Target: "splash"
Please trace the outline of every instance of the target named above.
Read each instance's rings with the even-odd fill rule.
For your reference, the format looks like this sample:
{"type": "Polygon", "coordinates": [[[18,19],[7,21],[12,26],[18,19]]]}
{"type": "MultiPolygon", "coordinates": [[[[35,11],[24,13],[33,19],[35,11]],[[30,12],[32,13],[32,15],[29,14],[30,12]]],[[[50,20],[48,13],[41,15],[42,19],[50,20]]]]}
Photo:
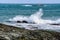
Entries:
{"type": "Polygon", "coordinates": [[[27,20],[29,18],[25,16],[21,16],[19,15],[17,16],[16,16],[11,19],[8,20],[11,21],[18,21],[27,20]]]}
{"type": "Polygon", "coordinates": [[[58,21],[59,23],[59,20],[54,21],[50,20],[46,20],[42,19],[43,13],[43,9],[41,7],[38,11],[38,12],[35,13],[30,16],[24,16],[20,15],[16,16],[11,19],[8,20],[11,21],[23,21],[24,20],[28,22],[32,22],[33,24],[33,22],[37,24],[45,24],[52,23],[56,23],[58,21]]]}
{"type": "Polygon", "coordinates": [[[43,14],[43,10],[41,9],[39,9],[39,11],[35,13],[30,16],[24,16],[20,15],[16,16],[11,19],[8,20],[11,21],[21,21],[25,20],[29,22],[35,22],[37,24],[42,23],[42,19],[41,18],[43,14]]]}
{"type": "Polygon", "coordinates": [[[43,13],[43,9],[41,9],[43,8],[39,9],[39,11],[32,15],[31,15],[29,19],[36,23],[37,24],[45,24],[50,23],[54,23],[55,21],[50,20],[46,20],[42,19],[43,13]],[[33,18],[32,19],[32,17],[33,17],[33,18]]]}
{"type": "Polygon", "coordinates": [[[46,20],[42,19],[43,13],[43,9],[42,8],[38,10],[39,11],[29,16],[27,16],[19,15],[9,19],[9,21],[23,21],[24,20],[28,22],[28,23],[26,24],[24,23],[6,23],[4,24],[15,26],[21,28],[21,27],[27,29],[31,30],[35,30],[36,28],[46,30],[48,29],[49,30],[59,31],[60,29],[60,25],[50,25],[53,24],[57,24],[55,23],[59,24],[60,23],[60,19],[54,20],[56,21],[52,20],[46,20]],[[35,23],[37,24],[31,24],[34,22],[35,23]],[[28,24],[30,22],[33,22],[30,24],[28,24]]]}
{"type": "Polygon", "coordinates": [[[43,10],[41,9],[39,9],[39,11],[33,14],[29,17],[29,19],[38,24],[41,23],[42,23],[42,19],[41,18],[43,14],[43,10]]]}

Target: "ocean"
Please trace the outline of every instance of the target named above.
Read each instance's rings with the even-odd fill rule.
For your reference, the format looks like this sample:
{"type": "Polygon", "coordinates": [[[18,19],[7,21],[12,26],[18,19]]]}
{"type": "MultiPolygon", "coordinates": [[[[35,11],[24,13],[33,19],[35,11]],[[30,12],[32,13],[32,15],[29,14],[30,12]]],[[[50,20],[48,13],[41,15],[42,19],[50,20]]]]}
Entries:
{"type": "Polygon", "coordinates": [[[42,18],[47,19],[56,19],[57,17],[57,20],[60,16],[60,4],[32,4],[28,5],[24,4],[0,4],[0,21],[4,21],[8,20],[8,19],[18,15],[30,16],[30,15],[35,13],[36,12],[41,8],[43,9],[43,13],[44,13],[42,17],[42,18]]]}
{"type": "MultiPolygon", "coordinates": [[[[54,23],[54,24],[60,24],[60,4],[0,4],[0,21],[2,23],[10,24],[10,25],[20,25],[19,23],[14,23],[14,24],[5,21],[22,21],[22,20],[28,21],[28,22],[35,22],[36,24],[33,24],[31,23],[33,25],[39,28],[38,29],[50,29],[50,30],[60,30],[60,26],[57,25],[48,25],[54,23]],[[39,27],[37,25],[39,25],[39,27]]],[[[26,27],[26,29],[29,29],[31,26],[27,28],[27,27],[25,26],[26,24],[24,24],[24,27],[26,27]]],[[[23,25],[23,23],[21,25],[23,25]]],[[[28,24],[28,23],[27,23],[28,24]]],[[[19,27],[20,27],[20,26],[19,27]]]]}

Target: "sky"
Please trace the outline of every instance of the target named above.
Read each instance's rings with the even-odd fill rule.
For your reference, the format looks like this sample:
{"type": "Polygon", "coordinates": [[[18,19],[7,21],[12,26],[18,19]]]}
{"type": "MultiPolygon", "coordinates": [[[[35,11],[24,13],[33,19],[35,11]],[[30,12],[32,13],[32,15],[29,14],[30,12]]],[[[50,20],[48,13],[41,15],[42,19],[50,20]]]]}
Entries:
{"type": "Polygon", "coordinates": [[[13,3],[24,4],[28,3],[29,4],[53,4],[60,3],[60,0],[0,0],[0,3],[13,3]]]}

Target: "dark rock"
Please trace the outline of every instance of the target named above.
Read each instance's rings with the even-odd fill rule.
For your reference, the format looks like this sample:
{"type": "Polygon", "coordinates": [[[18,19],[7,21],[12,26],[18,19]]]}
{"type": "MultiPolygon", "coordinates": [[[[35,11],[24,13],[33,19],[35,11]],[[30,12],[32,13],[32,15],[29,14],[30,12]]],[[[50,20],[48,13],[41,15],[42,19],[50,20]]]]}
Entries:
{"type": "Polygon", "coordinates": [[[24,20],[22,21],[17,21],[17,23],[28,23],[28,22],[24,20]]]}
{"type": "Polygon", "coordinates": [[[52,25],[60,25],[60,24],[49,24],[52,25]]]}
{"type": "Polygon", "coordinates": [[[25,20],[21,21],[7,21],[5,22],[14,23],[25,23],[36,24],[35,22],[29,22],[25,20]]]}
{"type": "Polygon", "coordinates": [[[23,20],[22,23],[29,23],[27,21],[23,20]]]}
{"type": "Polygon", "coordinates": [[[17,21],[17,23],[21,23],[21,21],[17,21]]]}
{"type": "Polygon", "coordinates": [[[2,37],[0,37],[0,40],[8,40],[6,38],[2,37]]]}
{"type": "MultiPolygon", "coordinates": [[[[3,24],[0,24],[0,40],[60,40],[60,32],[56,32],[49,30],[51,31],[47,30],[29,30],[16,27],[3,24]],[[3,29],[3,30],[2,31],[2,29],[3,29]],[[14,31],[13,32],[13,30],[14,30],[14,31]]],[[[28,27],[29,27],[29,26],[28,25],[28,27]]]]}

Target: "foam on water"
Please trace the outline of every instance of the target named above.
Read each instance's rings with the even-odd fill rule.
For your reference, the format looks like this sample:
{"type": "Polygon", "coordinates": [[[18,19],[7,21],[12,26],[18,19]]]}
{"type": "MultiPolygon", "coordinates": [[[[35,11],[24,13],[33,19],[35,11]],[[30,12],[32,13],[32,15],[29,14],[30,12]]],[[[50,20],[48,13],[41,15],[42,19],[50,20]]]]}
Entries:
{"type": "Polygon", "coordinates": [[[55,21],[49,20],[44,20],[41,18],[43,14],[43,10],[41,9],[39,9],[38,12],[35,13],[30,16],[24,16],[20,15],[16,16],[11,19],[8,20],[11,21],[21,21],[25,20],[29,22],[35,22],[36,24],[40,24],[40,23],[44,24],[47,23],[51,23],[55,21]]]}
{"type": "Polygon", "coordinates": [[[33,5],[23,5],[21,6],[31,7],[33,5]]]}
{"type": "Polygon", "coordinates": [[[39,9],[39,11],[35,13],[30,16],[24,16],[20,15],[22,16],[19,15],[14,17],[14,18],[8,20],[11,21],[20,21],[25,20],[29,22],[41,23],[40,22],[41,16],[43,15],[42,10],[43,9],[39,9]]]}
{"type": "Polygon", "coordinates": [[[12,24],[6,23],[6,24],[15,26],[20,27],[22,26],[23,27],[27,29],[31,29],[32,27],[32,30],[34,26],[34,28],[37,27],[39,28],[37,29],[42,29],[46,30],[47,29],[51,30],[55,30],[55,31],[60,29],[60,26],[54,25],[48,25],[51,24],[56,23],[60,23],[60,19],[54,20],[56,21],[50,20],[46,20],[42,19],[43,13],[43,9],[41,8],[38,10],[39,11],[29,16],[27,16],[19,15],[9,19],[9,21],[21,21],[26,20],[28,22],[35,22],[37,24],[33,24],[23,23],[13,23],[15,24],[11,23],[12,24]],[[30,25],[30,26],[29,27],[29,25],[30,25]]]}

